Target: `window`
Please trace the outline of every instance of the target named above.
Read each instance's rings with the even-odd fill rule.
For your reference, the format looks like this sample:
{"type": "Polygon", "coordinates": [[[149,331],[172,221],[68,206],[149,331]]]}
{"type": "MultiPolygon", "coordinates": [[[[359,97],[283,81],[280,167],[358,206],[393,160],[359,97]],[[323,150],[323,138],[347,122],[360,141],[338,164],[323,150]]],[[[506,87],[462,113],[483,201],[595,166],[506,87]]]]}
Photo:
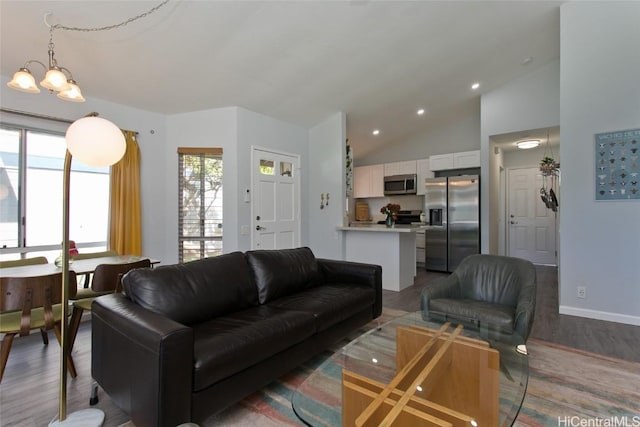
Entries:
{"type": "Polygon", "coordinates": [[[222,254],[223,232],[223,194],[222,179],[223,175],[222,148],[178,148],[179,168],[179,262],[186,262],[222,254]]]}
{"type": "MultiPolygon", "coordinates": [[[[62,173],[66,148],[63,134],[22,127],[14,127],[3,124],[0,128],[0,244],[3,258],[16,258],[15,253],[47,256],[51,262],[59,253],[62,236],[62,173]]],[[[70,237],[79,247],[105,248],[108,233],[109,197],[109,167],[97,168],[84,165],[79,162],[72,162],[71,170],[70,221],[70,237]]]]}

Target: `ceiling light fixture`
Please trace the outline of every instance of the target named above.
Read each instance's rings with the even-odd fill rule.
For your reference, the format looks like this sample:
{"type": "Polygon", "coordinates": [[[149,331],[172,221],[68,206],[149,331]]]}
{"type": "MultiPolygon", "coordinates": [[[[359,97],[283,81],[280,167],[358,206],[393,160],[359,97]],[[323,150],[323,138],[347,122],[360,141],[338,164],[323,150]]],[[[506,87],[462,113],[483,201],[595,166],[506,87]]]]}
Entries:
{"type": "Polygon", "coordinates": [[[49,55],[48,67],[40,61],[36,60],[28,60],[14,75],[11,81],[7,83],[7,86],[16,90],[28,93],[39,93],[40,89],[36,86],[35,79],[31,71],[28,67],[34,63],[40,64],[44,69],[46,73],[44,78],[40,83],[41,86],[49,90],[50,93],[57,92],[57,97],[64,100],[75,102],[84,102],[85,100],[77,83],[74,79],[70,70],[57,64],[55,57],[53,38],[53,31],[57,29],[69,31],[88,32],[106,31],[119,28],[140,19],[148,16],[167,4],[170,0],[164,0],[156,6],[145,12],[117,24],[102,27],[90,28],[70,27],[59,24],[52,25],[48,23],[47,18],[52,13],[46,13],[44,19],[45,23],[49,28],[50,36],[48,48],[48,57],[49,55]]]}
{"type": "Polygon", "coordinates": [[[380,131],[377,129],[375,130],[373,130],[372,134],[375,135],[379,135],[380,131]]]}
{"type": "Polygon", "coordinates": [[[517,142],[516,145],[519,149],[531,149],[536,147],[540,144],[540,140],[537,140],[532,139],[528,140],[525,140],[517,142]]]}
{"type": "Polygon", "coordinates": [[[50,34],[48,49],[48,67],[40,61],[36,60],[28,60],[14,75],[11,81],[7,83],[8,87],[20,91],[28,93],[39,93],[40,89],[36,86],[35,79],[28,67],[32,64],[36,63],[42,66],[46,73],[40,85],[48,90],[52,93],[57,92],[57,97],[64,100],[75,102],[84,102],[85,100],[79,87],[73,77],[71,71],[64,67],[60,67],[55,58],[53,38],[53,31],[56,26],[49,26],[50,34]]]}
{"type": "Polygon", "coordinates": [[[473,83],[471,87],[472,90],[476,90],[480,87],[480,83],[476,82],[477,83],[473,83]]]}
{"type": "Polygon", "coordinates": [[[419,109],[418,111],[417,109],[417,114],[419,115],[423,115],[425,112],[425,110],[423,109],[419,109]]]}

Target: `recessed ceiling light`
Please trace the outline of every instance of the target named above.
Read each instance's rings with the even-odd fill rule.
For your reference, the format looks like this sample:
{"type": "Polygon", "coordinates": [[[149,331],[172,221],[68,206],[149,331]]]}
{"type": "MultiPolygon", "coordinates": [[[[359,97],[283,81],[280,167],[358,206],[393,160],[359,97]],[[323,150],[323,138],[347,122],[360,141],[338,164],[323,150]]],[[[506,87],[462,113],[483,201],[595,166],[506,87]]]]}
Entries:
{"type": "Polygon", "coordinates": [[[529,149],[537,147],[540,143],[540,140],[524,140],[516,143],[516,146],[520,149],[529,149]]]}
{"type": "Polygon", "coordinates": [[[418,111],[417,109],[417,114],[419,115],[423,115],[425,112],[425,110],[423,109],[419,109],[418,111]]]}
{"type": "Polygon", "coordinates": [[[373,135],[377,135],[381,132],[377,129],[372,131],[373,135]]]}
{"type": "Polygon", "coordinates": [[[472,90],[477,90],[480,86],[481,85],[477,82],[475,83],[473,83],[471,87],[472,90]]]}

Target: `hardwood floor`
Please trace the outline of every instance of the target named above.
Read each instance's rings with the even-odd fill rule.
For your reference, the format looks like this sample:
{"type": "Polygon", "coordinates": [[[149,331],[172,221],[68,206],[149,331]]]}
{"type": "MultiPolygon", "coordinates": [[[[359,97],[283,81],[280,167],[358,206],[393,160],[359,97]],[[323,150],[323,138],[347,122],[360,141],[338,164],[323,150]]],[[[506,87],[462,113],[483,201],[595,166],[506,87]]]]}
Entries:
{"type": "MultiPolygon", "coordinates": [[[[640,326],[636,326],[559,314],[557,271],[557,267],[536,266],[537,280],[537,287],[536,310],[533,327],[530,337],[552,342],[613,357],[640,362],[640,352],[638,348],[640,341],[640,326]]],[[[419,271],[412,287],[407,288],[400,292],[384,291],[383,296],[383,306],[408,311],[415,311],[420,310],[420,294],[423,288],[439,278],[448,275],[444,273],[425,271],[422,267],[419,271]]]]}
{"type": "MultiPolygon", "coordinates": [[[[0,426],[44,426],[58,414],[59,347],[51,332],[49,346],[43,345],[39,334],[32,334],[26,337],[15,339],[0,388],[0,426]]],[[[557,273],[554,267],[537,267],[538,282],[537,308],[532,333],[532,337],[615,357],[640,362],[640,353],[637,349],[640,341],[640,327],[568,316],[558,314],[557,283],[557,273]]],[[[78,373],[78,378],[68,380],[68,413],[87,408],[91,382],[90,371],[90,322],[85,321],[80,326],[73,353],[78,373]]],[[[414,285],[400,292],[384,291],[383,306],[408,311],[419,311],[421,290],[446,274],[425,271],[420,269],[414,285]]],[[[106,413],[105,427],[119,426],[127,421],[129,417],[114,405],[106,394],[100,390],[98,407],[106,413]]]]}
{"type": "MultiPolygon", "coordinates": [[[[0,387],[0,426],[37,427],[45,426],[58,415],[59,375],[59,366],[60,348],[51,330],[49,336],[49,345],[44,346],[39,333],[32,333],[25,337],[17,337],[14,341],[0,387]]],[[[90,408],[89,403],[91,381],[90,364],[91,340],[90,321],[83,321],[79,329],[73,352],[73,356],[78,375],[75,379],[68,377],[67,386],[67,414],[83,409],[90,408]]],[[[104,427],[115,427],[127,422],[129,417],[112,403],[108,396],[100,390],[98,407],[106,413],[104,427]]]]}

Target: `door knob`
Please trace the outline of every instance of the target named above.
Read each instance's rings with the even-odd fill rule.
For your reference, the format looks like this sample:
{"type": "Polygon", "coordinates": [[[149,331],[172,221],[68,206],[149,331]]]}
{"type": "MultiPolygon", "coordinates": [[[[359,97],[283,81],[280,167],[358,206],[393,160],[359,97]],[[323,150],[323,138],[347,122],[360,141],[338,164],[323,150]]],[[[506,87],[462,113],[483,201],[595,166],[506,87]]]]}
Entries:
{"type": "Polygon", "coordinates": [[[266,230],[266,228],[259,225],[257,225],[256,228],[257,231],[264,230],[266,230]]]}
{"type": "Polygon", "coordinates": [[[519,223],[516,221],[510,221],[510,224],[514,225],[519,223]]]}

